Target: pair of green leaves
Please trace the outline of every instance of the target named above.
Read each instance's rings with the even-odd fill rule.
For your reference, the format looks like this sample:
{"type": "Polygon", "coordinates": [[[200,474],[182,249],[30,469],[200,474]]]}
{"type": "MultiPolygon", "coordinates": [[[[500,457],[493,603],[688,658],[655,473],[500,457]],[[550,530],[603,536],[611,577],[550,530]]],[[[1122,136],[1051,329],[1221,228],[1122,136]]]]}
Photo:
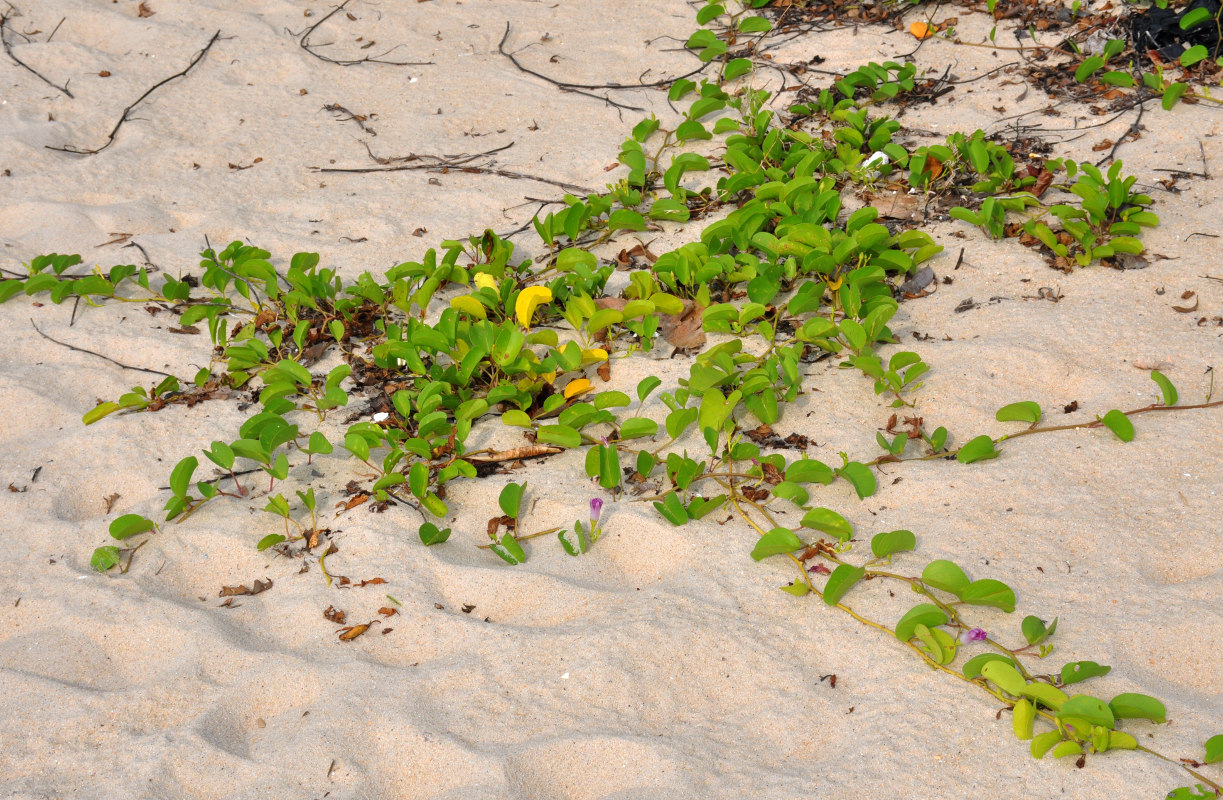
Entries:
{"type": "Polygon", "coordinates": [[[950,560],[937,560],[929,563],[923,571],[921,581],[928,586],[953,594],[966,604],[998,608],[1009,613],[1013,611],[1015,606],[1015,596],[1013,590],[1002,582],[991,579],[982,579],[971,581],[960,567],[950,560]]]}

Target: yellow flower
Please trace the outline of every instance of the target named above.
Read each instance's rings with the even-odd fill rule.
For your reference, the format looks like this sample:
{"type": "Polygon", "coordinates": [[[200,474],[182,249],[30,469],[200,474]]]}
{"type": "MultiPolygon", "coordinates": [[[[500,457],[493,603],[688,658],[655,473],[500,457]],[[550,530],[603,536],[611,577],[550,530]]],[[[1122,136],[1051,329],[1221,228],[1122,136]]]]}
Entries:
{"type": "Polygon", "coordinates": [[[532,286],[524,289],[520,292],[516,300],[515,307],[516,316],[519,322],[525,329],[529,330],[536,309],[541,305],[552,301],[553,295],[549,288],[537,286],[532,286]]]}

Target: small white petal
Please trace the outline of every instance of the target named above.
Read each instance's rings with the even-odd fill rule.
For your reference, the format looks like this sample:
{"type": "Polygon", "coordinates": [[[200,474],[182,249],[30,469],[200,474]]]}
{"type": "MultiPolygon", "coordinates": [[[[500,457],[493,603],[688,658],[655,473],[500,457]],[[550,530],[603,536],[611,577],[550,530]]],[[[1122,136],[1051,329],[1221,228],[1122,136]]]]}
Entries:
{"type": "Polygon", "coordinates": [[[385,412],[379,412],[374,414],[372,418],[374,422],[383,422],[389,418],[389,413],[385,412]]]}

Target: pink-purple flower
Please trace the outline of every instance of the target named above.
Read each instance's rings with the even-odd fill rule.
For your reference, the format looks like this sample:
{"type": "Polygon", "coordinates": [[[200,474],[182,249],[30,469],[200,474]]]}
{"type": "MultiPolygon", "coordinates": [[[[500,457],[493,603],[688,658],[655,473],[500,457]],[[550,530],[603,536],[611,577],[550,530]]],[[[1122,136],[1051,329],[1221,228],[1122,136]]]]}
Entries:
{"type": "Polygon", "coordinates": [[[977,642],[986,640],[988,637],[988,633],[984,630],[980,628],[971,628],[966,635],[966,640],[969,642],[977,642]]]}
{"type": "Polygon", "coordinates": [[[590,500],[590,518],[592,526],[596,524],[599,521],[604,502],[601,498],[595,497],[590,500]]]}

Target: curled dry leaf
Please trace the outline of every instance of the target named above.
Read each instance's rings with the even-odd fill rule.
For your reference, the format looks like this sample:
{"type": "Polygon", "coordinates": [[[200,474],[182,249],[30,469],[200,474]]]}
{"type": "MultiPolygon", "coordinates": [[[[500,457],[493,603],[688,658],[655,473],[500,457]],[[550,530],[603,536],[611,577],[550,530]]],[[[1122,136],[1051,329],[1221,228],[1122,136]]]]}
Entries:
{"type": "Polygon", "coordinates": [[[350,641],[364,634],[369,628],[371,623],[367,623],[354,626],[343,628],[339,631],[339,638],[343,641],[350,641]]]}
{"type": "Polygon", "coordinates": [[[1192,313],[1198,309],[1200,302],[1200,298],[1195,298],[1195,294],[1192,290],[1188,290],[1182,293],[1181,298],[1183,300],[1187,300],[1194,297],[1194,302],[1192,306],[1172,306],[1173,310],[1179,313],[1192,313]]]}
{"type": "Polygon", "coordinates": [[[684,307],[682,312],[677,315],[660,314],[659,330],[664,339],[675,347],[682,349],[694,349],[702,347],[705,343],[706,337],[702,325],[703,321],[702,317],[703,307],[690,300],[684,300],[684,307]]]}
{"type": "Polygon", "coordinates": [[[548,445],[535,445],[500,451],[477,457],[474,456],[466,459],[473,463],[491,463],[507,461],[514,461],[551,455],[563,452],[564,448],[548,445]]]}
{"type": "Polygon", "coordinates": [[[230,597],[244,595],[257,595],[273,587],[273,582],[270,578],[261,581],[257,579],[253,584],[253,588],[249,588],[245,585],[227,586],[222,587],[218,595],[220,597],[230,597]]]}
{"type": "Polygon", "coordinates": [[[357,585],[358,588],[362,588],[369,585],[378,585],[388,583],[385,579],[378,577],[366,580],[361,580],[357,585]]]}
{"type": "Polygon", "coordinates": [[[335,608],[333,605],[330,605],[324,610],[323,615],[327,620],[340,625],[344,624],[346,617],[346,612],[335,608]]]}
{"type": "Polygon", "coordinates": [[[386,617],[390,617],[395,615],[399,612],[395,609],[390,607],[381,607],[378,611],[378,613],[386,617]]]}

